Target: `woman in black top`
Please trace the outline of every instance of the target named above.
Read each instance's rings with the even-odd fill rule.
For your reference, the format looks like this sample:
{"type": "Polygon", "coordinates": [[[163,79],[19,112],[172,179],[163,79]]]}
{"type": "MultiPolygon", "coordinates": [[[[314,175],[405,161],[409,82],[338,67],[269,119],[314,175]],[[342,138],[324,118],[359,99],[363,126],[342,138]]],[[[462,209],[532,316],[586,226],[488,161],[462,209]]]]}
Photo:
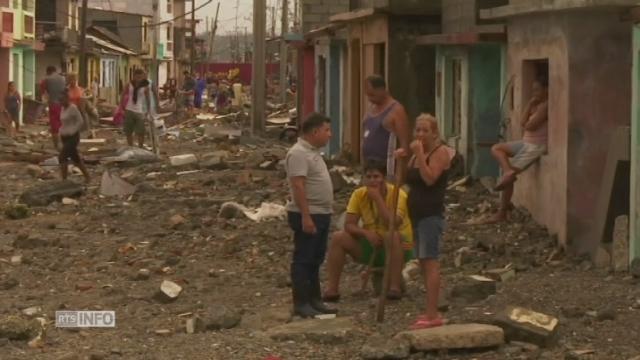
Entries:
{"type": "MultiPolygon", "coordinates": [[[[416,330],[444,325],[444,320],[437,311],[440,286],[439,244],[445,227],[444,214],[444,198],[451,158],[449,149],[441,142],[439,134],[437,120],[431,114],[422,114],[416,119],[415,134],[415,139],[410,145],[413,155],[409,161],[406,182],[410,189],[408,196],[408,210],[414,231],[415,255],[419,260],[427,291],[425,314],[419,316],[417,320],[411,327],[416,330]]],[[[397,157],[407,157],[405,150],[401,149],[397,151],[397,157]]]]}

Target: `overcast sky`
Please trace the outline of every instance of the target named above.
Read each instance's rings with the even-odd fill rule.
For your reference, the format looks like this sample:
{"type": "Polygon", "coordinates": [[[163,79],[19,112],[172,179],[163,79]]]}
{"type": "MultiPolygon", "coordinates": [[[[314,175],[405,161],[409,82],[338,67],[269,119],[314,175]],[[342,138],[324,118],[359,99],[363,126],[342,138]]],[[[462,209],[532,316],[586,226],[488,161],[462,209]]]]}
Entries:
{"type": "MultiPolygon", "coordinates": [[[[215,14],[218,1],[220,2],[220,8],[218,28],[219,34],[224,34],[234,31],[236,24],[236,4],[238,4],[238,26],[241,32],[244,32],[245,26],[250,34],[252,30],[252,22],[253,0],[214,0],[212,2],[196,12],[196,18],[204,19],[208,16],[212,22],[215,14]]],[[[267,7],[281,7],[281,0],[267,0],[267,7]]],[[[267,28],[271,30],[271,13],[267,11],[267,28]]],[[[203,32],[206,27],[206,21],[201,21],[198,31],[203,32]]],[[[196,4],[200,5],[208,2],[210,0],[196,0],[196,4]]],[[[279,19],[276,23],[277,32],[279,32],[279,19]]],[[[277,13],[278,20],[280,17],[280,9],[277,13]]],[[[291,8],[294,0],[289,0],[291,8]]]]}

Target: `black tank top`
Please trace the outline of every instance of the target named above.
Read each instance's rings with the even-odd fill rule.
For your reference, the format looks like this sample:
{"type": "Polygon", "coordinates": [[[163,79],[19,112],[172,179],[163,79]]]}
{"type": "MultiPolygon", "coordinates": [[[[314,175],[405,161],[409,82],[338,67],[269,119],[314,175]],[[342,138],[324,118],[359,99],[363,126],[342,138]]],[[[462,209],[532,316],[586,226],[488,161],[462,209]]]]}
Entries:
{"type": "MultiPolygon", "coordinates": [[[[421,219],[433,216],[443,216],[445,208],[444,205],[444,200],[448,177],[448,169],[443,171],[441,175],[433,185],[428,185],[422,178],[419,170],[413,163],[407,171],[406,182],[410,189],[407,202],[410,219],[415,226],[421,219]]],[[[428,165],[432,154],[443,145],[441,144],[428,155],[426,161],[428,165]]]]}

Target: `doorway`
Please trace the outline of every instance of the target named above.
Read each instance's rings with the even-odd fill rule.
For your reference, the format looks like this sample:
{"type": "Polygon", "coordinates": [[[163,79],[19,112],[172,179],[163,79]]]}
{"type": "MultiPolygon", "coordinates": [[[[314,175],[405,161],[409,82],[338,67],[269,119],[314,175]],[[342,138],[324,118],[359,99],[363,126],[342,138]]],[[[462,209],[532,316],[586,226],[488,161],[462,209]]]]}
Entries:
{"type": "Polygon", "coordinates": [[[361,43],[360,39],[353,39],[349,46],[349,54],[350,92],[349,96],[350,102],[350,111],[349,115],[350,119],[351,141],[351,149],[352,155],[355,161],[360,161],[361,121],[362,116],[361,111],[361,88],[362,84],[361,65],[361,43]]]}

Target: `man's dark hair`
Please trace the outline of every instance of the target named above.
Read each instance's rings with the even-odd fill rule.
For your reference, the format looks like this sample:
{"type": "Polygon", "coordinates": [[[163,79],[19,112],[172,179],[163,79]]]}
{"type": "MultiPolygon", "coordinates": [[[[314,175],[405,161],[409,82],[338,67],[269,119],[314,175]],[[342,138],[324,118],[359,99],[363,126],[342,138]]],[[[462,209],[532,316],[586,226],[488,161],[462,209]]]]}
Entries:
{"type": "Polygon", "coordinates": [[[383,176],[387,176],[387,166],[386,162],[383,161],[378,159],[370,159],[365,162],[365,163],[363,167],[363,170],[365,174],[370,171],[376,171],[380,172],[383,176]]]}
{"type": "Polygon", "coordinates": [[[56,72],[56,67],[51,65],[46,68],[46,72],[47,74],[51,74],[55,72],[56,72]]]}
{"type": "Polygon", "coordinates": [[[330,123],[330,119],[324,115],[315,112],[308,115],[302,124],[302,130],[303,134],[309,134],[322,126],[326,123],[330,123]]]}
{"type": "Polygon", "coordinates": [[[135,75],[144,75],[145,73],[143,69],[139,68],[138,68],[133,71],[134,76],[135,75]]]}
{"type": "Polygon", "coordinates": [[[386,89],[386,81],[381,75],[375,74],[367,77],[366,80],[371,86],[374,89],[386,89]]]}

